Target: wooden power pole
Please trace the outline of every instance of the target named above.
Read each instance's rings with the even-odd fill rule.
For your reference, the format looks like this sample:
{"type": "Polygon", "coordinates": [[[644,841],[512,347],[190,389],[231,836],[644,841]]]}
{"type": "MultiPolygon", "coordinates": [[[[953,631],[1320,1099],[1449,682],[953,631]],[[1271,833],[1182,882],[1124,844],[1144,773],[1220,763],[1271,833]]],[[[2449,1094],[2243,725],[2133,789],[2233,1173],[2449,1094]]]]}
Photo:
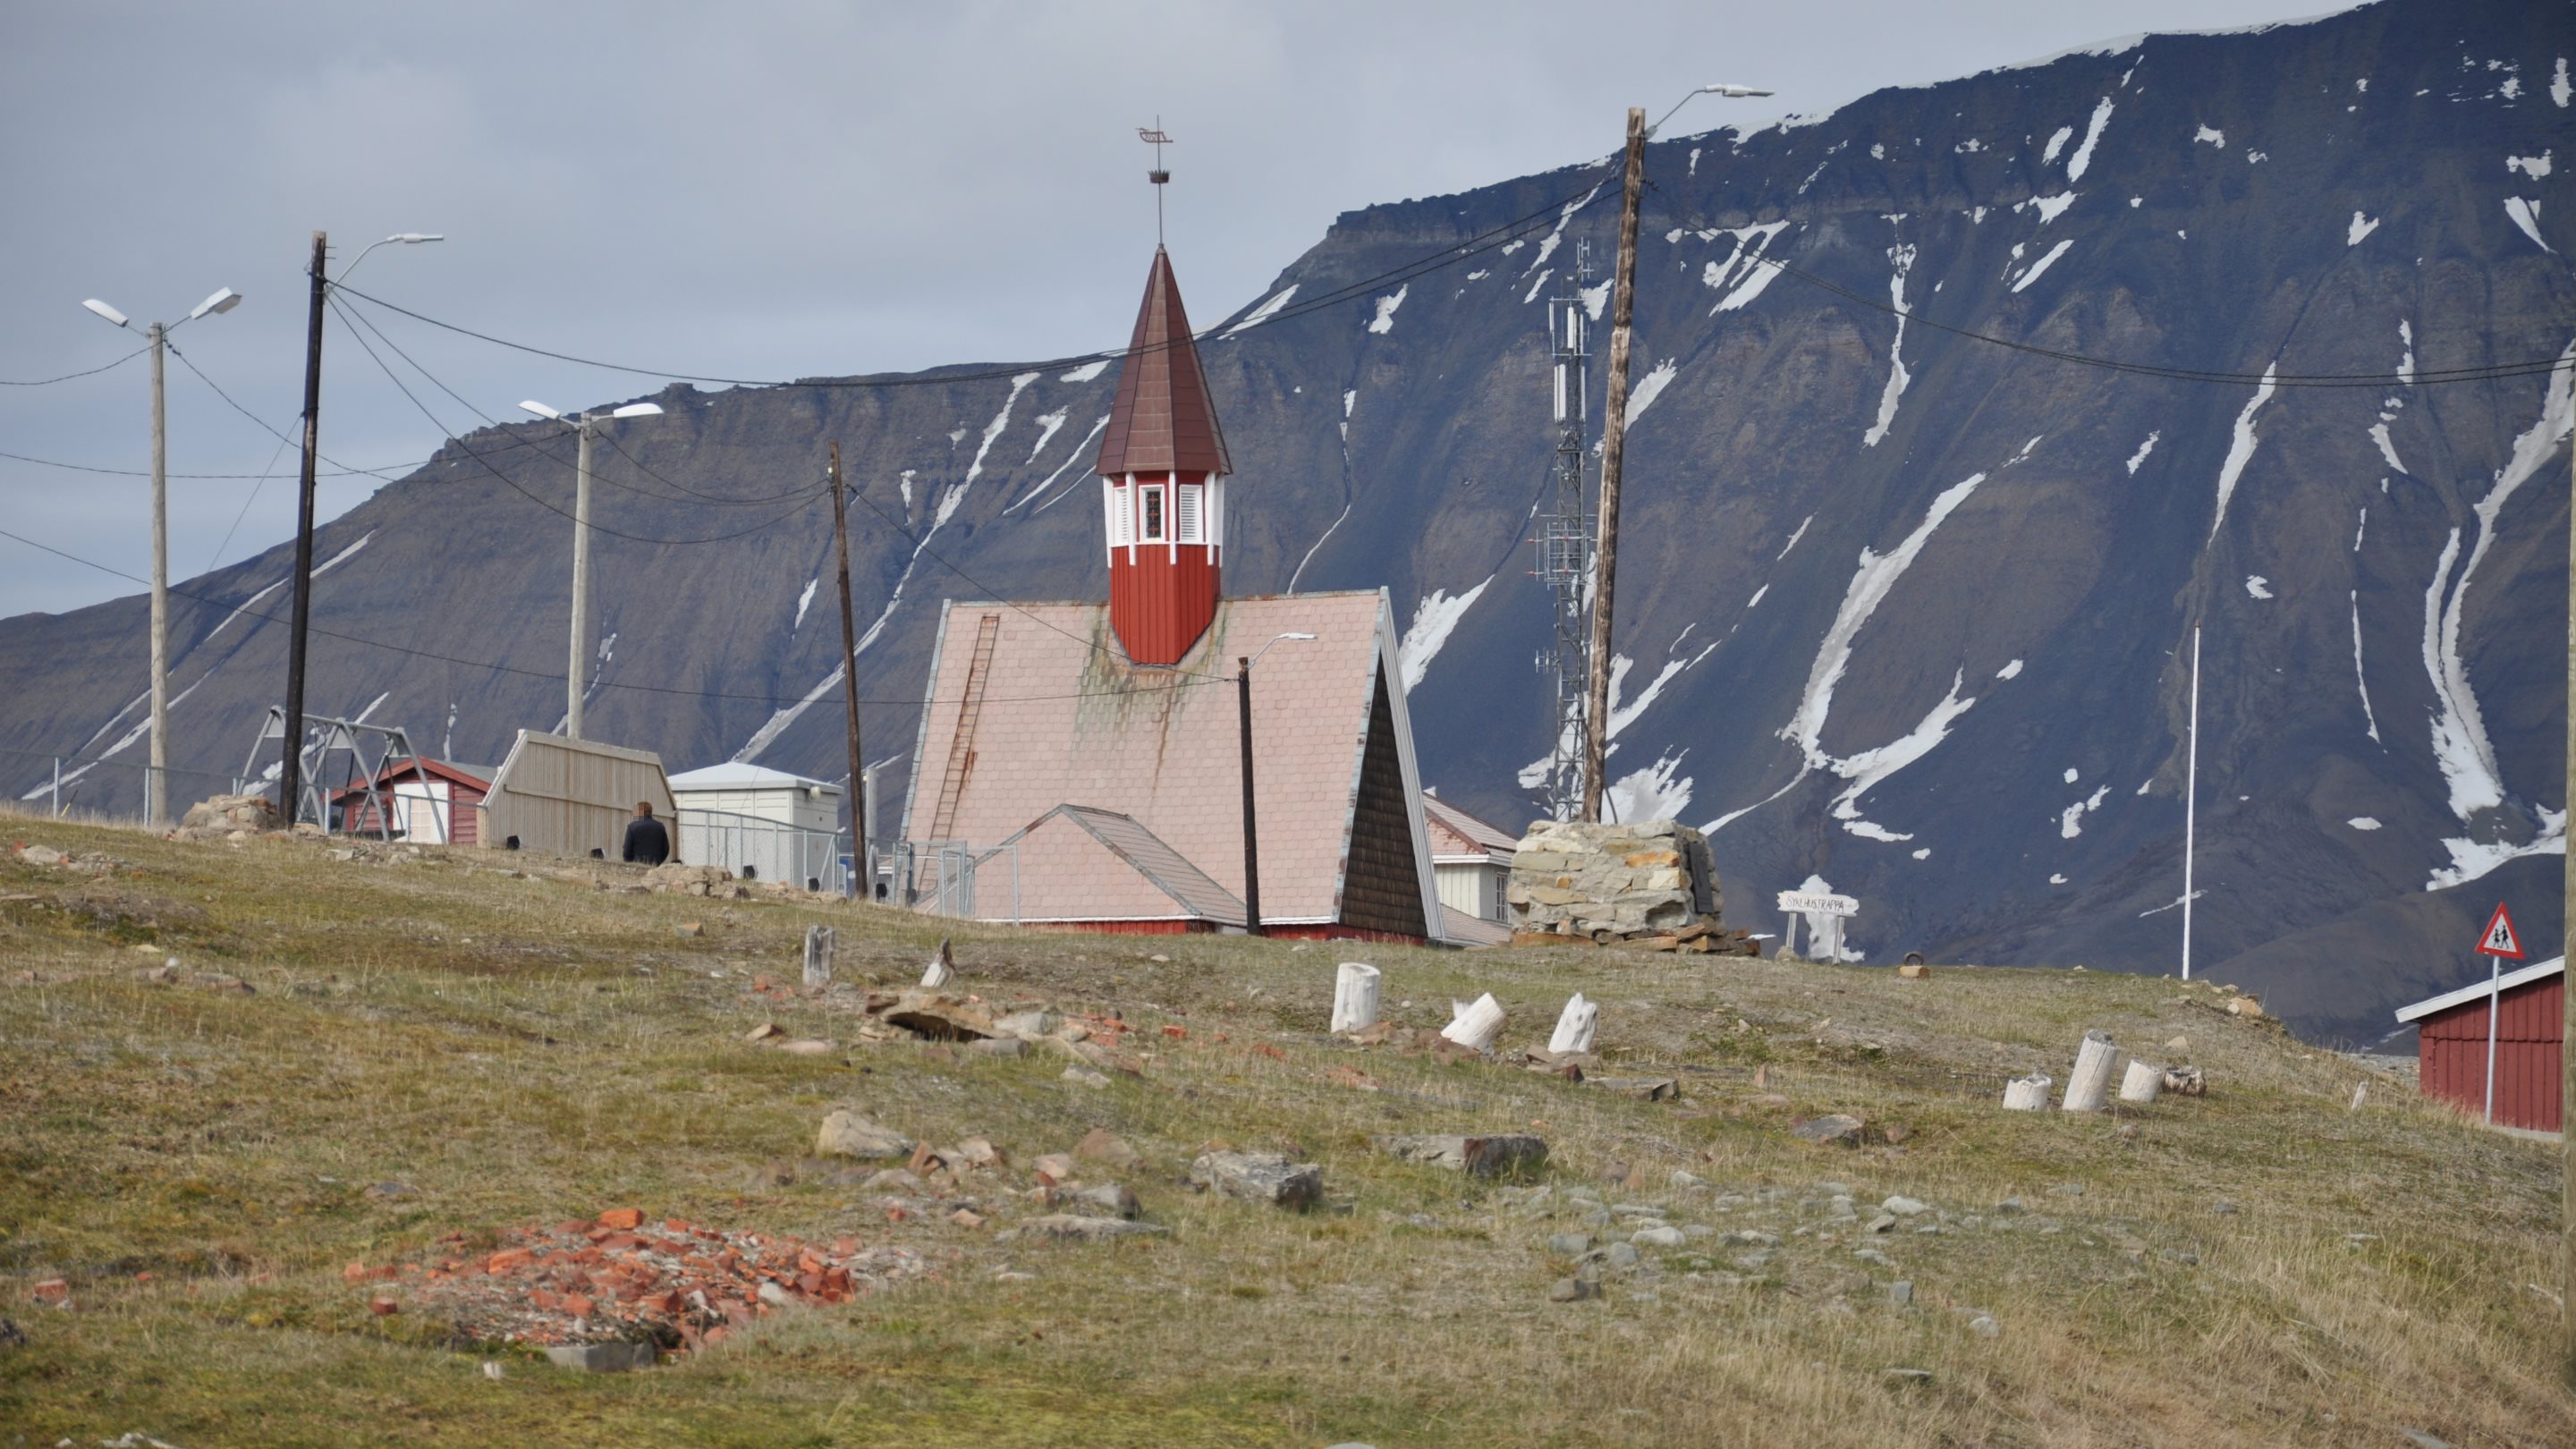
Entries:
{"type": "Polygon", "coordinates": [[[1589,654],[1589,691],[1584,723],[1582,801],[1578,819],[1598,823],[1604,791],[1616,549],[1633,311],[1633,294],[1644,150],[1647,138],[1644,108],[1631,108],[1628,113],[1624,188],[1616,264],[1598,508],[1596,567],[1589,654]]]}
{"type": "Polygon", "coordinates": [[[300,752],[304,729],[304,709],[314,525],[319,403],[324,314],[327,291],[327,233],[313,232],[310,270],[311,292],[308,328],[298,522],[293,574],[294,587],[284,728],[280,805],[287,825],[291,828],[297,819],[302,782],[300,752]]]}
{"type": "MultiPolygon", "coordinates": [[[[2576,1071],[2569,1071],[2566,1054],[2576,1048],[2576,991],[2563,991],[2565,1029],[2562,1034],[2562,1230],[2564,1235],[2561,1296],[2562,1370],[2567,1385],[2576,1389],[2576,1071]]],[[[2576,801],[2576,491],[2571,491],[2567,726],[2566,735],[2566,783],[2569,793],[2561,798],[2563,806],[2576,801]]],[[[2576,961],[2576,856],[2571,856],[2563,873],[2562,947],[2570,961],[2576,961]]],[[[2571,490],[2576,490],[2576,449],[2571,449],[2571,490]]],[[[2576,370],[2570,373],[2571,406],[2576,406],[2576,370]]]]}
{"type": "Polygon", "coordinates": [[[837,441],[830,443],[829,477],[837,550],[841,632],[844,640],[843,672],[849,778],[847,794],[850,808],[852,851],[852,885],[859,900],[874,900],[874,879],[868,861],[866,779],[862,757],[862,741],[856,668],[856,651],[843,480],[837,441]]]}

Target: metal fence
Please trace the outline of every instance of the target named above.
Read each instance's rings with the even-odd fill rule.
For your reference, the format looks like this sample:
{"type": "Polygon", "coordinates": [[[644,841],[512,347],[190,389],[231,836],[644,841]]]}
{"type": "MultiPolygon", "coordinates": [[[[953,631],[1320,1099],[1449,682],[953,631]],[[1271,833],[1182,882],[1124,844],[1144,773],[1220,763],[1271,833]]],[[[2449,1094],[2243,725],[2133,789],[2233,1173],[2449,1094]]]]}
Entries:
{"type": "Polygon", "coordinates": [[[890,842],[886,849],[892,865],[892,890],[897,903],[926,914],[1018,924],[1021,919],[1019,844],[979,848],[958,840],[890,842]]]}
{"type": "Polygon", "coordinates": [[[837,895],[847,895],[850,876],[846,831],[817,831],[738,813],[681,807],[674,812],[678,826],[678,859],[689,864],[721,867],[749,879],[781,881],[837,895]]]}
{"type": "MultiPolygon", "coordinates": [[[[103,757],[64,757],[0,748],[0,769],[7,781],[6,800],[14,806],[55,818],[119,824],[145,823],[152,767],[146,762],[103,757]]],[[[267,788],[267,783],[218,771],[173,768],[160,772],[167,776],[173,825],[194,802],[219,794],[243,794],[267,788]]]]}

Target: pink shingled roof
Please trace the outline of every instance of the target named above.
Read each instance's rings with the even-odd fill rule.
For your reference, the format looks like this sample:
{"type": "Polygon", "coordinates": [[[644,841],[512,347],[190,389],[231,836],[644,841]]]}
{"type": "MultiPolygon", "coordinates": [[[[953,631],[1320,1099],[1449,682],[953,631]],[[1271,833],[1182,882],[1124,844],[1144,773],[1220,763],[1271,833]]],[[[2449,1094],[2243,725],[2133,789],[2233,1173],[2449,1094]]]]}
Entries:
{"type": "MultiPolygon", "coordinates": [[[[948,604],[929,684],[902,833],[907,840],[930,839],[951,770],[963,768],[944,836],[978,847],[997,846],[1062,804],[1122,813],[1239,900],[1244,890],[1236,661],[1284,632],[1313,632],[1317,640],[1280,642],[1254,673],[1254,732],[1263,916],[1271,924],[1335,921],[1373,692],[1381,671],[1392,673],[1392,619],[1381,592],[1260,597],[1221,602],[1210,628],[1175,669],[1128,666],[1102,604],[948,604]],[[980,621],[987,614],[1000,621],[969,743],[957,742],[980,621]]],[[[1083,899],[1091,872],[1034,870],[1023,860],[1019,908],[1022,919],[1100,919],[1100,911],[1083,899]]],[[[1409,793],[1419,792],[1399,683],[1392,694],[1409,793]]],[[[1417,805],[1415,826],[1424,900],[1436,901],[1417,805]]]]}

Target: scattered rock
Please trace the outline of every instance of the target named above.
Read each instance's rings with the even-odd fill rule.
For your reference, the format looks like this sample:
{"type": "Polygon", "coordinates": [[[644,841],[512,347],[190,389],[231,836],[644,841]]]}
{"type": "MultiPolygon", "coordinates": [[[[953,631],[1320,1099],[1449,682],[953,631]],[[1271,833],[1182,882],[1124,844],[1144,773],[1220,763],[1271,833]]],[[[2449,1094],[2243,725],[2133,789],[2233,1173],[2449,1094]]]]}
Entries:
{"type": "Polygon", "coordinates": [[[217,795],[190,807],[185,813],[175,836],[183,840],[203,840],[229,838],[238,832],[269,832],[280,828],[281,818],[276,806],[262,794],[217,795]]]}
{"type": "Polygon", "coordinates": [[[1897,974],[1900,978],[1917,980],[1928,979],[1931,974],[1929,966],[1919,962],[1910,962],[1900,966],[1897,970],[1897,974]]]}
{"type": "Polygon", "coordinates": [[[984,1216],[969,1208],[961,1207],[949,1215],[949,1221],[957,1226],[970,1229],[979,1228],[988,1220],[984,1216]]]}
{"type": "Polygon", "coordinates": [[[1110,1079],[1106,1074],[1080,1066],[1070,1066],[1062,1074],[1062,1078],[1067,1081],[1096,1089],[1104,1089],[1110,1085],[1110,1079]]]}
{"type": "Polygon", "coordinates": [[[817,1138],[816,1153],[821,1156],[838,1156],[872,1160],[908,1158],[915,1149],[914,1141],[855,1112],[843,1109],[834,1111],[825,1118],[817,1138]]]}
{"type": "Polygon", "coordinates": [[[2186,1035],[2178,1035],[2164,1043],[2164,1050],[2179,1052],[2186,1052],[2190,1050],[2190,1043],[2186,1035]]]}
{"type": "Polygon", "coordinates": [[[1601,1288],[1597,1281],[1576,1277],[1567,1277],[1556,1281],[1547,1293],[1551,1302],[1574,1302],[1595,1299],[1600,1296],[1601,1288]]]}
{"type": "Polygon", "coordinates": [[[1062,1023],[1062,1018],[1053,1011],[1041,1008],[1015,1012],[1000,1018],[994,1024],[996,1031],[1003,1035],[1030,1040],[1042,1038],[1056,1031],[1062,1023]]]}
{"type": "Polygon", "coordinates": [[[676,926],[676,933],[684,937],[703,937],[705,928],[702,922],[687,922],[676,926]]]}
{"type": "Polygon", "coordinates": [[[1585,1085],[1603,1089],[1647,1101],[1660,1101],[1677,1099],[1681,1096],[1679,1079],[1664,1077],[1639,1077],[1594,1076],[1583,1078],[1585,1085]]]}
{"type": "Polygon", "coordinates": [[[1318,1205],[1322,1197],[1322,1177],[1319,1165],[1293,1163],[1284,1154],[1217,1151],[1202,1155],[1193,1162],[1190,1179],[1194,1186],[1231,1198],[1301,1209],[1318,1205]]]}
{"type": "Polygon", "coordinates": [[[1997,1202],[1993,1210],[1999,1216],[2013,1216],[2026,1212],[2026,1204],[2018,1197],[2008,1197],[1997,1202]]]}
{"type": "Polygon", "coordinates": [[[1568,1232],[1551,1235],[1548,1240],[1548,1249],[1551,1254],[1567,1257],[1580,1257],[1591,1250],[1594,1241],[1589,1234],[1568,1232]]]}
{"type": "Polygon", "coordinates": [[[745,1040],[752,1042],[763,1042],[782,1036],[784,1031],[775,1022],[765,1022],[745,1035],[745,1040]]]}
{"type": "Polygon", "coordinates": [[[2206,1095],[2206,1083],[2202,1068],[2194,1065],[2178,1065],[2166,1068],[2162,1085],[2162,1092],[2176,1095],[2196,1097],[2206,1095]]]}
{"type": "Polygon", "coordinates": [[[55,866],[66,860],[64,853],[41,844],[21,845],[15,853],[22,862],[37,866],[55,866]]]}
{"type": "Polygon", "coordinates": [[[1062,1199],[1067,1204],[1124,1220],[1132,1220],[1141,1216],[1141,1205],[1135,1193],[1123,1184],[1107,1183],[1070,1192],[1062,1199]]]}
{"type": "Polygon", "coordinates": [[[1907,1384],[1929,1383],[1934,1377],[1933,1372],[1925,1369],[1896,1367],[1882,1370],[1883,1376],[1907,1384]]]}
{"type": "Polygon", "coordinates": [[[1169,1228],[1114,1218],[1104,1218],[1065,1214],[1052,1214],[1031,1220],[1020,1229],[1023,1233],[1046,1237],[1088,1242],[1102,1241],[1118,1237],[1168,1234],[1169,1228]]]}
{"type": "Polygon", "coordinates": [[[1899,1280],[1889,1284],[1888,1299],[1891,1305],[1901,1307],[1910,1305],[1913,1301],[1914,1289],[1911,1280],[1899,1280]]]}
{"type": "Polygon", "coordinates": [[[69,1287],[65,1279],[58,1277],[37,1282],[32,1286],[31,1293],[37,1302],[58,1306],[68,1306],[70,1299],[69,1287]]]}
{"type": "Polygon", "coordinates": [[[1920,1200],[1900,1195],[1892,1195],[1881,1202],[1882,1211],[1906,1217],[1918,1215],[1928,1210],[1928,1205],[1920,1200]]]}
{"type": "Polygon", "coordinates": [[[399,1312],[400,1305],[395,1299],[379,1296],[371,1299],[369,1303],[370,1312],[375,1316],[390,1316],[399,1312]]]}
{"type": "Polygon", "coordinates": [[[915,988],[904,991],[881,1013],[885,1022],[932,1041],[980,1040],[999,1034],[991,1015],[982,1007],[960,996],[915,988]]]}
{"type": "Polygon", "coordinates": [[[2258,1000],[2250,996],[2242,996],[2230,1000],[2227,1005],[2227,1009],[2230,1014],[2250,1019],[2260,1018],[2265,1014],[2258,1000]]]}
{"type": "Polygon", "coordinates": [[[1995,1338],[2000,1337],[2000,1326],[1992,1316],[1981,1314],[1971,1320],[1968,1327],[1971,1332],[1984,1337],[1995,1338]]]}
{"type": "Polygon", "coordinates": [[[1141,1155],[1121,1138],[1105,1129],[1094,1128],[1078,1141],[1073,1154],[1078,1158],[1103,1162],[1120,1169],[1134,1168],[1142,1161],[1141,1155]]]}
{"type": "Polygon", "coordinates": [[[1812,1143],[1856,1146],[1860,1142],[1865,1125],[1862,1119],[1852,1115],[1836,1113],[1805,1120],[1792,1126],[1792,1136],[1812,1143]]]}
{"type": "Polygon", "coordinates": [[[979,1055],[1002,1057],[1019,1057],[1027,1051],[1028,1042],[1020,1037],[1012,1036],[979,1040],[971,1043],[968,1049],[979,1055]]]}
{"type": "Polygon", "coordinates": [[[2240,1210],[2237,1204],[2230,1200],[2222,1198],[2213,1202],[2211,1210],[2214,1214],[2223,1215],[2236,1215],[2240,1210]]]}
{"type": "Polygon", "coordinates": [[[654,1343],[646,1341],[561,1345],[548,1347],[545,1352],[549,1361],[559,1367],[590,1373],[612,1373],[652,1366],[658,1359],[658,1350],[654,1343]]]}
{"type": "Polygon", "coordinates": [[[2400,1430],[2402,1436],[2419,1449],[2453,1449],[2449,1442],[2425,1431],[2409,1428],[2400,1430]]]}
{"type": "Polygon", "coordinates": [[[815,1039],[798,1039],[777,1043],[776,1049],[786,1054],[802,1056],[824,1056],[832,1054],[836,1049],[835,1044],[829,1040],[815,1039]]]}
{"type": "Polygon", "coordinates": [[[1893,1229],[1899,1221],[1893,1214],[1881,1213],[1867,1224],[1866,1231],[1873,1233],[1884,1233],[1893,1229]]]}
{"type": "Polygon", "coordinates": [[[1638,1247],[1666,1249],[1684,1247],[1688,1237],[1681,1229],[1665,1225],[1658,1225],[1639,1230],[1631,1236],[1631,1243],[1638,1247]]]}
{"type": "Polygon", "coordinates": [[[1381,1150],[1402,1160],[1421,1162],[1478,1177],[1494,1177],[1543,1167],[1549,1152],[1544,1140],[1532,1134],[1499,1134],[1485,1136],[1439,1135],[1384,1136],[1376,1140],[1381,1150]]]}

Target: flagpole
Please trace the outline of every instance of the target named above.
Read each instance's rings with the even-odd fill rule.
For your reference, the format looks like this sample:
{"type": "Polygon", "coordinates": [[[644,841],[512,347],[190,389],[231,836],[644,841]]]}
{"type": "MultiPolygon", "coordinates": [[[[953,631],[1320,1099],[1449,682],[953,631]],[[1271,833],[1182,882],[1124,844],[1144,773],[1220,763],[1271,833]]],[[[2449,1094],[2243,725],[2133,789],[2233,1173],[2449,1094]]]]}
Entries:
{"type": "Polygon", "coordinates": [[[2187,981],[2191,979],[2191,961],[2196,823],[2197,733],[2200,684],[2200,627],[2195,623],[2192,640],[2186,803],[2185,875],[2182,902],[2182,936],[2181,977],[2187,981]]]}

